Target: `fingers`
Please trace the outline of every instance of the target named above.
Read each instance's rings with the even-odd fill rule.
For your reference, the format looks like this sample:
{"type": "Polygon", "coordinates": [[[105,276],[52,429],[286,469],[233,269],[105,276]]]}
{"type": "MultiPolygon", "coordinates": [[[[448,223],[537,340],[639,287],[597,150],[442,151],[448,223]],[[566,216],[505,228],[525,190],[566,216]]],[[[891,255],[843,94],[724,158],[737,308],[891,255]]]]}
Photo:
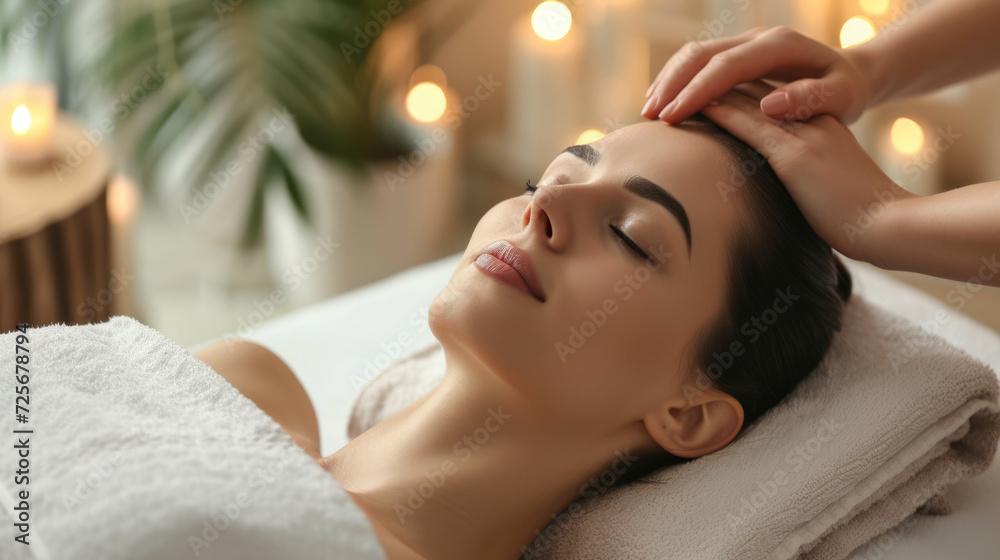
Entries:
{"type": "Polygon", "coordinates": [[[778,123],[761,113],[755,100],[741,93],[731,91],[720,97],[718,104],[707,106],[701,109],[702,114],[748,144],[767,158],[773,164],[784,152],[802,141],[789,131],[781,127],[778,123]]]}
{"type": "MultiPolygon", "coordinates": [[[[713,55],[707,61],[697,60],[682,71],[667,70],[653,94],[659,96],[657,105],[666,105],[657,116],[671,123],[680,122],[702,107],[709,101],[718,97],[739,83],[765,77],[779,77],[787,75],[791,69],[800,74],[820,74],[834,61],[834,54],[829,48],[786,27],[780,26],[759,33],[752,38],[713,55]]],[[[647,107],[644,116],[654,113],[653,107],[647,107]]]]}
{"type": "Polygon", "coordinates": [[[735,87],[718,98],[719,103],[723,103],[736,108],[748,114],[759,122],[765,122],[774,124],[778,124],[778,121],[767,116],[762,113],[759,108],[759,103],[756,98],[741,91],[747,89],[746,84],[742,84],[735,87]]]}
{"type": "Polygon", "coordinates": [[[775,86],[769,84],[761,80],[753,80],[753,81],[741,83],[734,86],[733,89],[758,101],[767,96],[775,90],[775,86]]]}
{"type": "MultiPolygon", "coordinates": [[[[784,143],[794,142],[793,138],[804,143],[818,146],[826,144],[831,133],[835,131],[839,134],[848,136],[853,139],[853,135],[847,127],[833,116],[828,114],[817,114],[803,122],[788,119],[776,120],[762,113],[759,108],[757,98],[752,95],[747,95],[740,90],[757,88],[761,86],[748,83],[739,85],[719,98],[719,102],[735,108],[747,114],[757,122],[757,126],[771,126],[785,132],[787,136],[777,135],[773,138],[785,138],[784,143]]],[[[709,115],[702,109],[703,114],[709,115]]]]}
{"type": "Polygon", "coordinates": [[[744,67],[747,59],[753,56],[753,51],[760,51],[760,46],[753,43],[745,43],[714,55],[703,67],[697,69],[692,77],[682,76],[683,82],[669,84],[672,88],[677,90],[671,100],[657,116],[669,122],[679,122],[686,118],[710,100],[718,97],[740,82],[759,77],[759,75],[744,75],[748,69],[744,67]]]}
{"type": "Polygon", "coordinates": [[[734,37],[720,38],[702,42],[689,41],[669,59],[647,91],[648,101],[640,113],[644,116],[651,119],[656,118],[668,101],[672,99],[680,90],[716,54],[731,48],[746,41],[751,37],[748,32],[734,37]]]}
{"type": "Polygon", "coordinates": [[[669,122],[679,122],[703,106],[708,100],[718,97],[739,83],[767,76],[776,70],[792,67],[819,71],[830,61],[807,48],[809,40],[793,31],[780,31],[788,28],[776,28],[761,35],[752,41],[715,56],[677,95],[674,105],[658,116],[669,122]]]}
{"type": "Polygon", "coordinates": [[[843,74],[835,73],[820,79],[802,79],[780,87],[761,101],[761,111],[773,118],[804,120],[821,113],[827,113],[840,118],[849,110],[851,103],[850,86],[844,78],[843,74]],[[787,100],[780,103],[777,101],[783,94],[787,95],[787,100]]]}
{"type": "Polygon", "coordinates": [[[752,33],[757,32],[766,28],[755,28],[742,34],[732,37],[719,38],[703,41],[689,41],[673,54],[666,64],[662,67],[657,76],[652,82],[647,90],[645,96],[648,100],[655,88],[662,82],[663,78],[671,69],[675,69],[679,66],[684,66],[700,57],[706,60],[716,53],[738,44],[743,40],[748,40],[752,33]]]}

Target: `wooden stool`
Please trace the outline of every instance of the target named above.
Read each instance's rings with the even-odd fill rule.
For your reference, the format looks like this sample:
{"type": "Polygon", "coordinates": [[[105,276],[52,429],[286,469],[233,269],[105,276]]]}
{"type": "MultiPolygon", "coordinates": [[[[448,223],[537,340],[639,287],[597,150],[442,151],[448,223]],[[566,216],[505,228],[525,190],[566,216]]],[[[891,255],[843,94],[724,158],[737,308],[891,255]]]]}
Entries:
{"type": "Polygon", "coordinates": [[[106,201],[111,165],[106,152],[83,134],[84,125],[61,114],[55,131],[53,160],[37,167],[20,167],[8,163],[0,164],[0,333],[10,332],[22,321],[36,327],[58,322],[74,324],[106,321],[111,315],[110,305],[104,304],[102,294],[111,285],[110,232],[106,201]]]}

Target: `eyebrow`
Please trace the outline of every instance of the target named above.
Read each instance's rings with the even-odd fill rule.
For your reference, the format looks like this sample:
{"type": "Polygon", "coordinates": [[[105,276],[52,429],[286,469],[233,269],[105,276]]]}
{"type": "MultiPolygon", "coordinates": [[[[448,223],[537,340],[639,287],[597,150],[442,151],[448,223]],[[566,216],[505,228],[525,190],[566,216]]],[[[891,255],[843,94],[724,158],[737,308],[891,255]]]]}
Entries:
{"type": "MultiPolygon", "coordinates": [[[[667,210],[678,222],[685,234],[689,259],[691,252],[691,237],[689,220],[685,209],[676,198],[663,188],[649,180],[640,176],[633,175],[626,180],[623,186],[625,190],[658,204],[667,210]]],[[[594,167],[602,158],[602,153],[589,144],[568,146],[562,152],[569,152],[584,162],[590,167],[594,167]]]]}

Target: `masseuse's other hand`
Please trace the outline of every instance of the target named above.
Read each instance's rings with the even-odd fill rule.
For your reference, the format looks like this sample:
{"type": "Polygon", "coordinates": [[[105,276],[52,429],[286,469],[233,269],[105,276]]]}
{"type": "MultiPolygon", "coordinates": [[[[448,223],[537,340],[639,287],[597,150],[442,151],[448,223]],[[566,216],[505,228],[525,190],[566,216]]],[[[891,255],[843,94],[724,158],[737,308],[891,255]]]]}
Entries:
{"type": "Polygon", "coordinates": [[[871,95],[871,87],[864,71],[865,61],[852,50],[835,50],[784,26],[755,28],[733,37],[718,38],[700,42],[689,42],[670,58],[645,94],[648,100],[641,113],[648,119],[661,118],[670,123],[677,123],[690,116],[737,84],[763,78],[784,84],[763,100],[760,107],[764,114],[776,119],[807,119],[813,115],[823,113],[829,114],[848,124],[854,122],[863,112],[871,95]]]}
{"type": "MultiPolygon", "coordinates": [[[[869,255],[878,255],[883,241],[901,210],[895,203],[904,199],[918,197],[893,182],[872,160],[858,143],[848,128],[830,115],[819,115],[803,122],[771,119],[763,114],[759,107],[759,100],[773,91],[773,87],[759,80],[740,85],[718,98],[718,104],[703,107],[702,114],[751,146],[765,157],[794,200],[803,215],[817,234],[835,249],[849,258],[871,262],[869,255]]],[[[733,181],[732,188],[740,188],[739,181],[733,181]]]]}

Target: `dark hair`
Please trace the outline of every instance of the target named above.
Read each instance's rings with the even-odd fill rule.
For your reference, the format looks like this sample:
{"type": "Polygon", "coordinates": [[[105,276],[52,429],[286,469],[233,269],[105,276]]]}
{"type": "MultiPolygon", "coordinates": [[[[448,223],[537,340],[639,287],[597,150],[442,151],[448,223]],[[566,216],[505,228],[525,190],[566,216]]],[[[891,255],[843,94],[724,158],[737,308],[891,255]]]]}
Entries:
{"type": "MultiPolygon", "coordinates": [[[[717,315],[698,332],[688,350],[689,383],[701,391],[713,387],[737,399],[744,409],[744,421],[737,438],[743,435],[752,423],[788,395],[819,363],[842,324],[842,315],[852,289],[852,277],[830,247],[813,231],[764,156],[699,113],[680,123],[684,128],[706,134],[729,149],[733,181],[716,184],[723,199],[742,198],[739,209],[743,223],[725,232],[729,270],[726,300],[717,315]],[[779,296],[777,291],[785,295],[781,313],[772,309],[773,326],[762,320],[767,330],[759,329],[750,322],[761,318],[779,296]],[[729,351],[735,342],[741,354],[737,356],[729,351]]],[[[663,451],[639,457],[611,485],[618,486],[636,481],[655,482],[641,478],[667,467],[692,460],[663,451]]]]}

